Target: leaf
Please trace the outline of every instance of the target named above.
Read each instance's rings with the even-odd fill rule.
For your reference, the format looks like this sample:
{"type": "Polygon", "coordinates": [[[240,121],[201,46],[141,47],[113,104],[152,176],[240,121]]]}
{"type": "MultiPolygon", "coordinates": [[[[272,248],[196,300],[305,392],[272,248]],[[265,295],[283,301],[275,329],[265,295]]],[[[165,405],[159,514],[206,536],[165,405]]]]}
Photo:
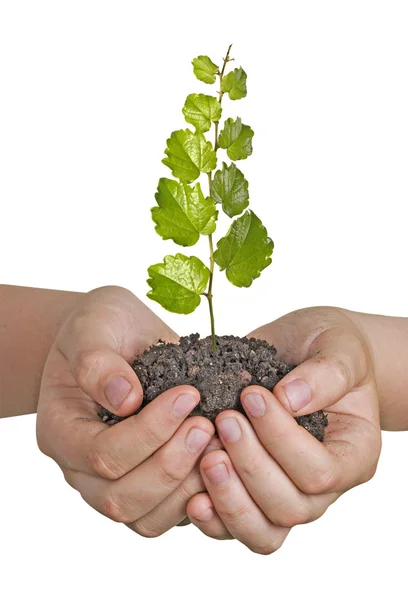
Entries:
{"type": "Polygon", "coordinates": [[[209,269],[203,264],[201,260],[195,257],[188,257],[179,253],[174,256],[168,255],[164,257],[163,263],[159,263],[151,266],[148,270],[149,278],[147,282],[152,289],[147,293],[149,298],[158,302],[164,308],[172,312],[183,314],[188,314],[194,311],[201,301],[200,295],[204,292],[207,286],[210,274],[209,269]]]}
{"type": "Polygon", "coordinates": [[[217,161],[216,154],[212,146],[211,142],[207,142],[203,134],[199,132],[193,134],[189,129],[173,131],[167,142],[167,147],[164,153],[168,156],[161,161],[171,169],[173,176],[189,183],[198,178],[201,172],[207,173],[211,171],[216,167],[217,161]]]}
{"type": "Polygon", "coordinates": [[[273,241],[267,236],[267,232],[260,219],[249,209],[240,217],[233,222],[226,236],[218,242],[217,249],[214,253],[214,260],[222,270],[226,269],[226,274],[229,281],[239,287],[249,287],[254,279],[260,276],[260,272],[272,262],[270,257],[274,246],[273,241]]]}
{"type": "Polygon", "coordinates": [[[214,201],[221,204],[224,211],[229,217],[233,217],[243,212],[249,203],[248,183],[241,171],[240,171],[233,162],[229,167],[223,161],[223,168],[215,173],[211,186],[211,196],[214,201]]]}
{"type": "Polygon", "coordinates": [[[217,122],[221,118],[222,108],[216,97],[202,94],[190,94],[187,98],[182,111],[187,122],[192,124],[196,129],[196,131],[207,132],[211,127],[212,122],[217,122]]]}
{"type": "Polygon", "coordinates": [[[214,232],[216,225],[217,211],[213,200],[209,197],[205,198],[199,182],[192,187],[168,178],[160,178],[158,186],[158,190],[155,196],[158,206],[151,209],[153,220],[156,224],[156,231],[164,240],[171,239],[176,243],[183,246],[192,246],[198,241],[200,234],[207,235],[214,232]]]}
{"type": "Polygon", "coordinates": [[[252,140],[254,133],[250,127],[242,124],[241,119],[238,117],[235,122],[232,118],[227,119],[224,124],[224,129],[220,132],[219,139],[219,146],[222,148],[227,150],[228,157],[232,160],[238,160],[245,159],[252,154],[252,140]]]}
{"type": "Polygon", "coordinates": [[[212,84],[215,83],[216,77],[219,71],[219,67],[212,62],[208,56],[201,55],[193,59],[192,63],[194,68],[194,73],[197,78],[202,81],[208,84],[212,84]]]}
{"type": "Polygon", "coordinates": [[[235,69],[222,78],[221,87],[222,92],[227,92],[231,100],[235,100],[244,98],[247,94],[247,85],[246,87],[247,76],[246,72],[241,67],[235,69]]]}

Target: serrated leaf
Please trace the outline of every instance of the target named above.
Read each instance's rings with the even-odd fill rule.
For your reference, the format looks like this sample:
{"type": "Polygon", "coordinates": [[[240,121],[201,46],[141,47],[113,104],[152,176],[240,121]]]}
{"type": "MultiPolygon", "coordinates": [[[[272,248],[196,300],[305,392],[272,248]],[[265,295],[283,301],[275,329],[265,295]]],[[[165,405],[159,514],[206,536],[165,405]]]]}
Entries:
{"type": "Polygon", "coordinates": [[[229,73],[222,78],[221,91],[228,94],[231,100],[235,100],[244,98],[247,94],[247,85],[246,87],[247,76],[246,72],[240,67],[229,73]]]}
{"type": "Polygon", "coordinates": [[[168,255],[164,257],[163,263],[159,263],[151,266],[148,270],[149,278],[147,282],[152,289],[147,293],[148,297],[158,302],[164,308],[172,312],[183,314],[188,314],[194,311],[201,301],[200,295],[204,292],[207,286],[210,274],[209,269],[203,264],[201,260],[195,257],[188,257],[179,253],[174,256],[168,255]]]}
{"type": "Polygon", "coordinates": [[[207,173],[211,171],[216,167],[217,161],[216,154],[212,146],[211,142],[207,142],[203,134],[199,132],[193,133],[188,129],[174,131],[168,139],[165,154],[168,156],[161,161],[170,168],[174,177],[190,183],[199,177],[200,172],[207,173]]]}
{"type": "Polygon", "coordinates": [[[216,171],[214,178],[211,184],[211,196],[214,201],[222,204],[223,211],[230,217],[237,216],[243,212],[249,203],[248,183],[243,174],[233,162],[229,167],[223,162],[222,170],[216,171]]]}
{"type": "Polygon", "coordinates": [[[249,210],[233,222],[226,236],[218,242],[217,249],[214,253],[214,260],[220,266],[221,270],[225,269],[228,280],[238,287],[249,287],[254,279],[259,277],[261,271],[267,267],[272,261],[270,257],[274,246],[273,242],[267,235],[267,231],[253,211],[249,210]]]}
{"type": "Polygon", "coordinates": [[[220,121],[222,111],[221,106],[216,97],[203,94],[190,94],[187,98],[184,106],[182,110],[186,121],[191,124],[196,128],[196,131],[207,132],[211,127],[212,122],[220,121]]]}
{"type": "Polygon", "coordinates": [[[168,178],[161,178],[158,185],[158,189],[155,196],[158,206],[151,209],[152,218],[156,225],[156,231],[164,240],[171,239],[176,243],[182,246],[192,246],[198,241],[200,234],[207,235],[214,232],[216,225],[217,211],[213,200],[209,197],[205,197],[198,182],[193,187],[168,178]]]}
{"type": "Polygon", "coordinates": [[[231,118],[227,119],[224,124],[224,128],[220,133],[218,142],[220,147],[227,150],[227,154],[231,160],[238,160],[245,159],[252,154],[252,140],[254,133],[252,129],[248,126],[243,124],[239,116],[235,121],[231,118]]]}
{"type": "Polygon", "coordinates": [[[192,63],[195,76],[200,80],[208,84],[212,84],[215,82],[217,73],[219,72],[219,67],[213,63],[209,57],[204,55],[201,55],[193,59],[192,63]]]}

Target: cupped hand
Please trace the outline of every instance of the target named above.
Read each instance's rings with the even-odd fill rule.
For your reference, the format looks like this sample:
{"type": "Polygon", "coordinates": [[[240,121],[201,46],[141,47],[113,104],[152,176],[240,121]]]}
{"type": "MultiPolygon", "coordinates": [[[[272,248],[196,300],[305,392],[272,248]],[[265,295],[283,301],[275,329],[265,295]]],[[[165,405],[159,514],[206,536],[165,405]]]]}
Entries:
{"type": "Polygon", "coordinates": [[[250,386],[243,391],[241,398],[247,417],[235,411],[225,411],[217,416],[216,427],[225,448],[206,454],[201,460],[200,469],[208,492],[198,494],[188,502],[187,511],[190,520],[207,535],[219,539],[236,538],[255,552],[268,555],[280,547],[293,526],[310,522],[320,517],[340,495],[351,488],[367,481],[374,475],[381,448],[379,405],[369,346],[349,312],[334,308],[309,308],[291,313],[253,332],[248,336],[265,339],[276,346],[279,358],[289,364],[299,365],[277,384],[272,393],[259,386],[250,386]],[[321,410],[329,417],[323,444],[319,442],[292,418],[321,410]]]}
{"type": "Polygon", "coordinates": [[[178,386],[162,394],[136,414],[111,427],[98,418],[99,405],[120,416],[132,415],[142,403],[142,387],[130,364],[135,356],[160,339],[177,343],[179,337],[127,289],[106,286],[86,294],[80,304],[63,325],[50,352],[44,370],[38,407],[37,436],[40,449],[58,463],[66,479],[92,507],[113,520],[125,523],[139,534],[150,537],[159,535],[186,518],[186,505],[191,496],[205,488],[196,462],[214,435],[214,426],[204,417],[186,418],[199,401],[199,392],[190,386],[178,386]]]}

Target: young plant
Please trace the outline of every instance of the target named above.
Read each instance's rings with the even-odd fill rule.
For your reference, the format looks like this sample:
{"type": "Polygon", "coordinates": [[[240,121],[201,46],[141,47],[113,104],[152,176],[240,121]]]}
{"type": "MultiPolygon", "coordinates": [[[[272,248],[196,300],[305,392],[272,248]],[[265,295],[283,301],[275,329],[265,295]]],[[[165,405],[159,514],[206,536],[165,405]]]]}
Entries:
{"type": "Polygon", "coordinates": [[[232,101],[238,100],[247,96],[247,75],[241,67],[225,73],[227,65],[230,61],[231,44],[220,68],[206,56],[199,56],[192,61],[195,76],[202,82],[212,85],[218,80],[219,89],[217,97],[200,93],[188,95],[182,110],[186,121],[194,127],[194,133],[189,128],[172,132],[168,140],[163,163],[169,167],[175,179],[160,178],[155,196],[157,204],[151,211],[157,233],[165,240],[171,239],[177,244],[185,247],[195,245],[201,236],[208,236],[210,255],[208,268],[199,258],[179,253],[165,256],[162,263],[153,265],[148,269],[150,290],[147,295],[169,311],[186,314],[193,312],[200,303],[202,295],[207,298],[209,306],[213,352],[217,352],[213,305],[213,280],[215,263],[225,272],[229,281],[237,287],[248,287],[272,261],[271,256],[274,246],[260,220],[252,210],[246,210],[249,204],[248,182],[234,161],[244,160],[252,154],[253,130],[238,118],[225,120],[221,131],[219,131],[223,97],[226,93],[232,101]],[[233,221],[226,235],[219,240],[214,252],[213,239],[218,217],[217,204],[231,218],[241,215],[233,221]],[[222,168],[214,172],[217,166],[217,154],[220,149],[225,151],[231,163],[222,162],[222,168]],[[198,178],[205,173],[208,179],[208,195],[204,194],[198,178]],[[215,130],[214,145],[204,136],[213,126],[215,130]]]}

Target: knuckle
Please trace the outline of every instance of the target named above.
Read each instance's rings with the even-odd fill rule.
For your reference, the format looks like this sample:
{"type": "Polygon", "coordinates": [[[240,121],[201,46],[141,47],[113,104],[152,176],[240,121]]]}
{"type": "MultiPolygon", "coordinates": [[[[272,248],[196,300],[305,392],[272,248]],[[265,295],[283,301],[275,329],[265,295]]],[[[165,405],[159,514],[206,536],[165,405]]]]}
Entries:
{"type": "Polygon", "coordinates": [[[149,451],[153,451],[161,447],[167,441],[161,433],[155,429],[150,427],[147,423],[143,423],[141,432],[140,439],[144,445],[149,451]]]}
{"type": "Polygon", "coordinates": [[[54,412],[52,411],[47,413],[39,412],[37,416],[36,431],[36,439],[39,450],[45,455],[51,458],[60,464],[58,453],[55,447],[54,432],[60,429],[59,423],[56,421],[54,412]]]}
{"type": "Polygon", "coordinates": [[[71,487],[76,490],[77,489],[75,486],[71,476],[71,471],[68,469],[62,469],[62,471],[64,478],[67,483],[71,487]]]}
{"type": "Polygon", "coordinates": [[[278,513],[276,517],[274,517],[273,521],[275,525],[285,528],[290,529],[298,525],[303,524],[309,521],[310,516],[305,510],[297,508],[296,510],[289,511],[289,510],[278,513]]]}
{"type": "Polygon", "coordinates": [[[320,494],[327,493],[334,490],[335,480],[333,471],[331,469],[324,471],[320,472],[316,477],[310,479],[303,482],[301,490],[307,494],[314,495],[320,494]]]}
{"type": "Polygon", "coordinates": [[[238,525],[247,519],[248,511],[247,506],[242,506],[238,507],[224,508],[217,511],[222,521],[226,520],[229,524],[233,525],[238,525]]]}
{"type": "Polygon", "coordinates": [[[352,385],[353,380],[351,368],[347,360],[341,356],[337,356],[332,363],[332,368],[337,377],[343,385],[346,393],[352,385]]]}
{"type": "Polygon", "coordinates": [[[145,517],[138,520],[132,524],[132,529],[139,535],[145,538],[155,538],[160,536],[164,532],[160,528],[157,523],[150,519],[145,517]]]}
{"type": "Polygon", "coordinates": [[[219,531],[221,532],[214,533],[210,535],[211,534],[206,534],[207,536],[219,541],[231,540],[234,539],[232,535],[227,531],[219,531]]]}
{"type": "Polygon", "coordinates": [[[371,464],[362,478],[362,479],[361,483],[365,483],[369,481],[373,478],[376,473],[378,465],[378,460],[377,460],[372,464],[371,464]]]}
{"type": "Polygon", "coordinates": [[[257,554],[264,555],[269,555],[275,552],[282,546],[283,540],[273,539],[271,540],[261,541],[250,547],[251,551],[257,554]]]}
{"type": "Polygon", "coordinates": [[[114,480],[119,479],[123,475],[124,471],[116,459],[115,459],[105,451],[97,447],[92,449],[89,455],[88,460],[91,468],[96,474],[105,479],[114,480]]]}
{"type": "Polygon", "coordinates": [[[185,479],[181,482],[175,491],[180,500],[184,501],[188,500],[198,493],[206,491],[206,488],[202,477],[199,472],[194,471],[185,479]]]}
{"type": "Polygon", "coordinates": [[[84,350],[79,352],[73,361],[72,368],[72,373],[78,384],[84,390],[89,384],[90,380],[94,379],[96,373],[100,371],[105,355],[103,351],[99,350],[84,350]]]}
{"type": "Polygon", "coordinates": [[[130,514],[130,511],[128,506],[124,504],[122,500],[118,496],[113,494],[108,494],[103,500],[103,513],[110,519],[116,522],[128,524],[134,520],[130,514]]]}
{"type": "Polygon", "coordinates": [[[36,433],[37,440],[37,444],[40,451],[47,456],[51,457],[51,454],[47,443],[44,435],[42,431],[37,429],[37,435],[36,433]]]}
{"type": "Polygon", "coordinates": [[[112,295],[112,294],[124,292],[129,292],[128,290],[120,286],[110,285],[105,285],[107,286],[102,286],[94,289],[90,291],[87,295],[94,300],[98,300],[102,298],[105,298],[106,294],[112,295]]]}
{"type": "Polygon", "coordinates": [[[182,470],[174,459],[172,461],[164,460],[158,464],[158,472],[157,476],[160,483],[164,488],[172,490],[180,485],[184,479],[184,474],[182,470]]]}
{"type": "Polygon", "coordinates": [[[248,453],[244,458],[243,462],[240,466],[240,476],[247,479],[253,479],[257,477],[260,472],[262,472],[262,468],[260,459],[255,457],[254,455],[248,453]]]}
{"type": "Polygon", "coordinates": [[[229,456],[224,449],[218,449],[217,450],[213,450],[207,454],[202,457],[200,461],[200,471],[210,468],[216,464],[223,462],[229,466],[230,462],[229,456]]]}

